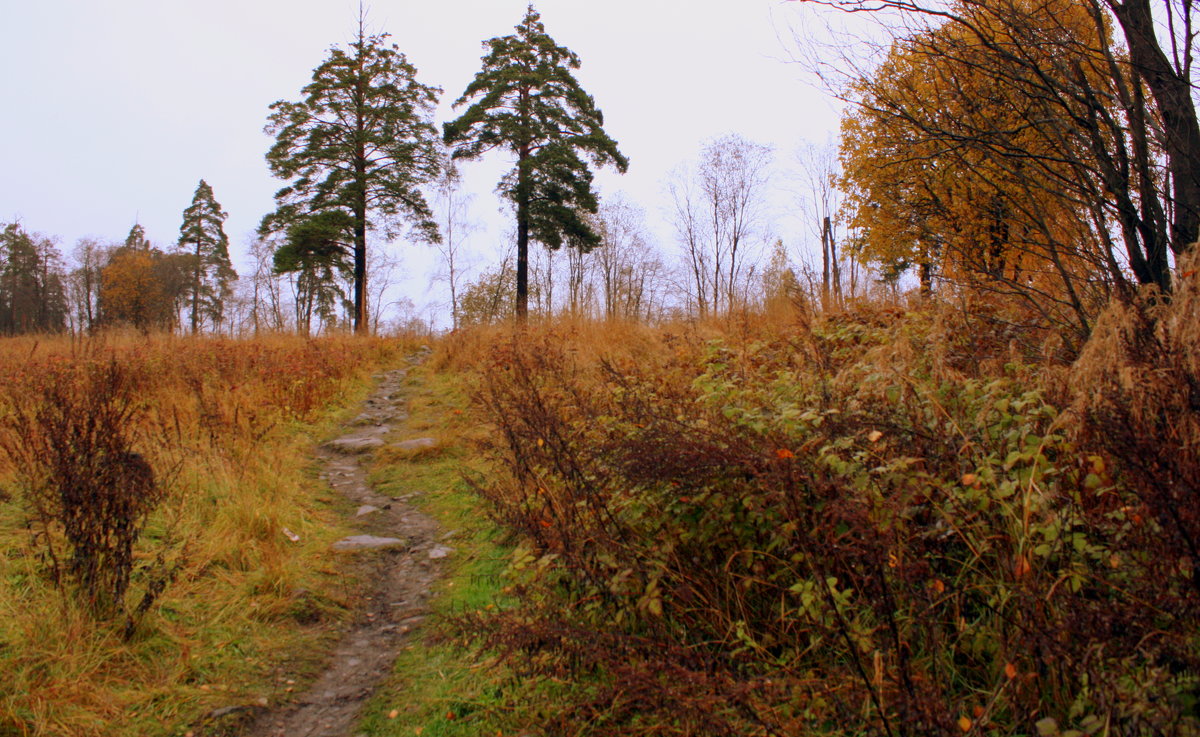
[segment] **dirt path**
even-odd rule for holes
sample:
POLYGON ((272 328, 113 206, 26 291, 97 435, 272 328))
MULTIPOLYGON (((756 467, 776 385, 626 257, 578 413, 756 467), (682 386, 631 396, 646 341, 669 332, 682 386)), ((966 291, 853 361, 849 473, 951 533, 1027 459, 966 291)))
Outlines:
MULTIPOLYGON (((403 498, 394 499, 374 493, 366 479, 370 451, 384 444, 384 435, 402 426, 407 417, 403 385, 408 369, 402 368, 387 372, 364 404, 362 413, 344 428, 344 434, 326 444, 318 451, 323 477, 357 507, 355 524, 363 534, 340 541, 334 548, 369 557, 368 591, 325 671, 306 693, 299 694, 293 702, 264 711, 245 731, 245 737, 352 737, 362 706, 391 671, 392 662, 413 628, 425 618, 432 586, 440 574, 442 560, 452 551, 440 543, 441 531, 434 520, 418 511, 403 498)), ((427 354, 418 353, 408 361, 417 364, 427 354)))

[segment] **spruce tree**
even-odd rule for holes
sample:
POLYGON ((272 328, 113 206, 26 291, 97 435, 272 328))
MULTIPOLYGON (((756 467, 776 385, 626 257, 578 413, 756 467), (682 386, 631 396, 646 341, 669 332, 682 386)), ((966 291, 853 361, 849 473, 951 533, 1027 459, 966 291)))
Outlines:
POLYGON ((356 332, 366 332, 370 326, 366 313, 366 238, 368 230, 382 225, 387 238, 396 236, 399 220, 412 223, 419 238, 437 242, 438 230, 420 186, 434 177, 439 170, 438 137, 431 117, 441 90, 416 82, 416 69, 394 45, 385 45, 387 34, 366 35, 361 18, 357 37, 347 50, 334 47, 325 61, 316 68, 300 102, 274 102, 266 132, 277 140, 266 156, 273 175, 292 182, 276 194, 277 210, 264 219, 260 233, 286 233, 293 224, 323 213, 340 212, 348 216, 353 237, 354 319, 356 332))
POLYGON ((145 228, 136 222, 131 228, 124 242, 124 246, 126 249, 147 251, 151 249, 151 245, 145 234, 145 228))
POLYGON ((501 181, 501 192, 515 204, 517 220, 517 267, 516 316, 521 322, 526 318, 528 299, 528 244, 531 238, 554 250, 565 242, 586 252, 601 242, 585 215, 598 211, 598 200, 592 189, 592 175, 584 156, 597 166, 612 164, 623 174, 629 163, 603 129, 603 114, 571 73, 581 65, 577 54, 557 44, 546 32, 532 4, 514 34, 483 42, 488 52, 482 59, 482 67, 454 106, 469 106, 458 119, 444 125, 444 141, 455 146, 454 158, 475 159, 492 150, 505 149, 516 156, 516 167, 501 181))
POLYGON ((191 257, 190 304, 191 333, 197 334, 204 317, 208 317, 216 326, 223 317, 225 302, 232 290, 232 282, 237 278, 228 253, 228 238, 223 229, 223 224, 227 216, 215 199, 212 188, 201 178, 191 204, 184 210, 178 246, 191 257))
POLYGON ((64 285, 65 275, 60 255, 50 239, 28 233, 17 222, 0 227, 0 335, 59 332, 65 329, 68 310, 64 285))

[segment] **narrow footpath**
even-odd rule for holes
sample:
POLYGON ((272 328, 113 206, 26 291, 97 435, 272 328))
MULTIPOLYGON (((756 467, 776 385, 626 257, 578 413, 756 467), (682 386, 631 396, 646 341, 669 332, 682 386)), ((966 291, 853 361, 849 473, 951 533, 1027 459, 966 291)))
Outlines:
MULTIPOLYGON (((370 452, 385 445, 385 437, 408 419, 404 386, 408 368, 398 368, 383 374, 358 416, 343 428, 344 433, 317 450, 324 479, 354 504, 354 523, 360 534, 340 540, 332 546, 335 554, 360 555, 369 560, 365 574, 367 588, 326 668, 307 692, 298 695, 293 701, 264 711, 244 732, 245 737, 358 737, 354 729, 364 704, 390 673, 397 653, 429 611, 427 603, 450 549, 440 543, 442 531, 433 519, 419 511, 403 497, 395 498, 376 493, 367 482, 370 452)), ((413 438, 396 444, 413 448, 434 442, 427 438, 413 438)), ((425 359, 426 350, 409 357, 410 367, 425 359)))

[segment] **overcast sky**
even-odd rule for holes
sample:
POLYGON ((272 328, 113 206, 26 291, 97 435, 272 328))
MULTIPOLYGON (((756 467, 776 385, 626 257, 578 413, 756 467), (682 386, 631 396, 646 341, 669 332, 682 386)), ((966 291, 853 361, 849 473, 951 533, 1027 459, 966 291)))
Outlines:
MULTIPOLYGON (((180 218, 201 177, 208 181, 226 211, 235 264, 244 264, 246 239, 273 204, 272 195, 283 183, 270 177, 263 157, 271 141, 262 131, 271 102, 296 98, 330 47, 353 38, 358 0, 0 0, 0 221, 19 219, 27 229, 55 237, 65 253, 83 236, 119 241, 138 220, 154 243, 165 247, 177 240, 180 218)), ((597 180, 604 193, 620 190, 647 210, 650 228, 666 251, 673 247, 670 228, 663 220, 663 181, 671 168, 696 155, 703 141, 730 132, 776 147, 778 161, 786 166, 799 142, 825 140, 837 129, 837 105, 814 87, 801 66, 788 63, 788 24, 796 22, 794 7, 780 0, 541 0, 536 4, 550 35, 582 57, 578 78, 605 113, 606 129, 632 163, 627 175, 603 174, 597 180)), ((479 68, 483 39, 511 33, 523 14, 527 0, 375 0, 368 4, 368 27, 387 32, 418 70, 420 81, 444 89, 437 122, 451 119, 451 105, 479 68)), ((487 253, 505 236, 493 189, 505 161, 464 164, 481 230, 471 247, 487 253)), ((405 290, 418 305, 439 297, 430 291, 428 247, 395 243, 410 271, 405 290)), ((803 227, 784 212, 777 213, 777 234, 798 249, 803 227)))

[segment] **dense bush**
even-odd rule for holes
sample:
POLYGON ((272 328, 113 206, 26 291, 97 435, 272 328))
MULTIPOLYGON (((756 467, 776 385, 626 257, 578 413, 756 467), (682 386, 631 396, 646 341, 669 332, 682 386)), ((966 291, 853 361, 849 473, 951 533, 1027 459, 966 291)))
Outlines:
POLYGON ((479 368, 478 405, 498 431, 491 453, 503 471, 481 488, 497 518, 527 541, 513 572, 519 607, 467 617, 462 624, 483 646, 503 651, 518 671, 545 684, 527 705, 544 734, 888 734, 1197 734, 1197 592, 1192 527, 1196 445, 1169 432, 1183 412, 1194 425, 1197 366, 1176 361, 1171 379, 1186 396, 1154 403, 1154 433, 1121 413, 1147 395, 1134 384, 1110 406, 1082 400, 1102 379, 1087 366, 1039 371, 996 335, 968 336, 925 314, 894 316, 865 313, 786 332, 761 331, 722 341, 668 335, 654 350, 614 350, 609 360, 588 360, 558 336, 529 334, 495 348, 479 368), (553 691, 553 709, 536 705, 553 691))

